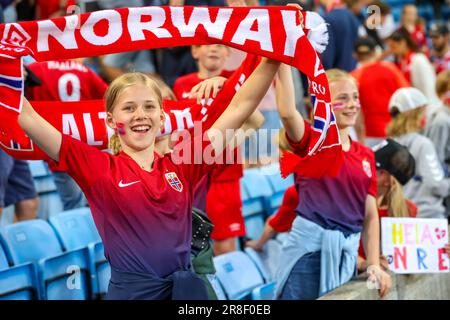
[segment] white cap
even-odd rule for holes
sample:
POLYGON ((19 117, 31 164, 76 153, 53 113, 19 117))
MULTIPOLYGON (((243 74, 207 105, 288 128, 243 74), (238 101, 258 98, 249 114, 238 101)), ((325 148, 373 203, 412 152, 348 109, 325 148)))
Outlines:
POLYGON ((401 88, 394 92, 389 102, 389 112, 395 107, 401 112, 405 112, 411 110, 424 106, 428 105, 428 100, 422 92, 416 88, 410 87, 405 88, 401 88))

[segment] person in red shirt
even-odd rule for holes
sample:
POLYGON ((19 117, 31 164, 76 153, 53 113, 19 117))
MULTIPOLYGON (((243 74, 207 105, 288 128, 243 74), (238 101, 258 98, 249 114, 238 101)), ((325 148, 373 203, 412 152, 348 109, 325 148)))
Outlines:
MULTIPOLYGON (((276 298, 286 300, 315 299, 350 280, 356 271, 359 242, 362 238, 365 245, 369 264, 374 267, 374 273, 370 274, 372 280, 376 279, 380 286, 380 296, 384 297, 390 289, 391 283, 390 276, 380 268, 379 233, 379 223, 376 200, 377 194, 377 184, 374 154, 369 148, 351 139, 348 131, 355 123, 360 107, 358 88, 354 79, 346 72, 335 69, 325 71, 329 82, 331 101, 342 145, 343 159, 342 165, 336 177, 309 178, 297 175, 295 182, 300 201, 295 211, 297 215, 290 233, 283 246, 277 273, 276 298)), ((302 157, 306 156, 313 129, 309 123, 305 121, 295 107, 290 68, 282 64, 277 77, 277 86, 284 90, 283 99, 279 100, 278 107, 286 132, 286 137, 292 148, 294 153, 302 157)), ((328 165, 319 163, 316 165, 328 165)))
MULTIPOLYGON (((236 250, 236 237, 246 235, 244 220, 242 214, 242 203, 240 189, 240 180, 243 175, 243 171, 239 148, 224 151, 223 164, 217 164, 217 168, 201 180, 195 190, 194 202, 196 207, 206 212, 214 225, 211 237, 214 241, 214 254, 218 255, 236 250), (231 159, 233 163, 227 163, 227 159, 231 159)), ((222 75, 224 81, 232 72, 223 70, 229 51, 228 47, 218 44, 192 46, 192 57, 198 61, 198 71, 179 78, 174 83, 174 93, 178 100, 183 100, 189 98, 192 90, 196 91, 196 86, 204 80, 222 75)), ((258 111, 248 119, 243 129, 245 131, 250 128, 256 129, 262 125, 262 116, 258 111)))
POLYGON ((188 99, 192 88, 198 84, 203 80, 217 76, 221 76, 228 78, 232 72, 230 71, 223 70, 226 60, 229 55, 229 47, 219 44, 214 44, 212 45, 207 45, 191 46, 191 53, 193 57, 197 62, 199 71, 180 77, 175 81, 173 88, 174 93, 177 99, 180 100, 188 99))
POLYGON ((402 73, 412 86, 420 90, 430 101, 435 102, 438 100, 435 91, 436 74, 433 66, 426 55, 418 51, 417 46, 405 28, 401 28, 393 33, 386 39, 387 47, 386 52, 394 54, 395 59, 395 63, 402 73))
POLYGON ((86 195, 97 227, 105 247, 105 254, 111 266, 111 278, 107 299, 207 299, 207 293, 203 281, 190 270, 190 244, 191 240, 193 187, 214 165, 207 165, 205 159, 199 165, 188 156, 208 150, 211 157, 218 156, 233 138, 225 134, 226 130, 237 130, 254 111, 270 85, 279 67, 278 62, 263 58, 257 68, 234 96, 227 109, 213 125, 211 129, 196 136, 188 138, 175 146, 181 148, 163 156, 155 152, 155 139, 164 122, 161 91, 153 80, 141 73, 126 74, 113 81, 106 92, 107 123, 115 132, 111 139, 112 154, 101 151, 67 135, 63 135, 39 115, 25 98, 18 123, 27 134, 56 164, 58 169, 67 171, 79 185, 86 195))
POLYGON ((406 29, 414 41, 421 52, 427 54, 428 50, 427 43, 426 33, 424 25, 421 23, 417 8, 414 4, 407 4, 403 6, 400 24, 400 28, 402 27, 406 29))
POLYGON ((354 45, 354 52, 360 66, 350 74, 357 80, 360 97, 361 107, 361 112, 358 117, 355 127, 358 136, 358 140, 371 148, 382 141, 386 138, 386 127, 391 119, 388 107, 389 101, 392 95, 397 89, 410 86, 408 82, 403 75, 393 63, 386 61, 378 61, 376 53, 376 42, 371 38, 359 38, 354 45))
MULTIPOLYGON (((35 74, 41 81, 41 85, 28 88, 27 93, 27 97, 32 101, 77 101, 103 99, 107 85, 93 70, 83 64, 84 59, 74 59, 72 60, 58 60, 42 62, 36 62, 28 65, 29 70, 35 74)), ((85 206, 87 204, 85 196, 79 187, 75 182, 67 173, 52 171, 52 173, 57 189, 62 201, 64 210, 70 210, 85 206)))
POLYGON ((29 63, 28 68, 42 81, 42 85, 30 87, 26 93, 30 100, 47 101, 77 101, 102 99, 107 88, 107 84, 91 69, 83 64, 83 59, 75 59, 71 60, 57 60, 42 62, 29 63))
POLYGON ((430 35, 432 44, 432 50, 430 58, 435 68, 437 74, 450 69, 450 34, 448 26, 445 24, 436 24, 431 27, 430 31, 430 35))

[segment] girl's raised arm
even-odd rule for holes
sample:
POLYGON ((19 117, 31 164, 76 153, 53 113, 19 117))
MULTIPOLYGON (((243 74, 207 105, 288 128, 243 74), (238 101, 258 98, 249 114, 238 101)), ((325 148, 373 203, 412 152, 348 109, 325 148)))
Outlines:
POLYGON ((293 80, 291 71, 291 67, 285 64, 282 64, 279 69, 276 79, 276 101, 281 120, 288 136, 293 142, 298 143, 303 137, 305 129, 303 118, 296 108, 295 103, 295 97, 293 80))
POLYGON ((59 156, 62 140, 62 134, 35 111, 32 107, 28 100, 24 96, 23 101, 23 106, 22 111, 19 117, 19 124, 26 133, 31 139, 35 143, 51 158, 59 162, 59 156))

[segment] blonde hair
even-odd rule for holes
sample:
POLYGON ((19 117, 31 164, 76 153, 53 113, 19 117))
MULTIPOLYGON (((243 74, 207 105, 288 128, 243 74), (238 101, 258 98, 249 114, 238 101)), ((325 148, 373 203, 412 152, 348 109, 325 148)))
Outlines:
POLYGON ((343 70, 339 69, 330 69, 326 71, 326 74, 329 84, 340 81, 345 80, 347 80, 353 82, 356 87, 358 87, 356 79, 347 72, 343 70))
MULTIPOLYGON (((423 114, 425 110, 425 107, 420 107, 415 109, 411 110, 405 112, 397 113, 392 118, 392 119, 387 126, 387 136, 394 137, 400 136, 408 133, 420 131, 422 124, 422 120, 423 114)), ((396 108, 394 106, 393 110, 394 112, 396 108)))
MULTIPOLYGON (((140 84, 145 86, 152 90, 156 94, 157 100, 162 110, 162 96, 161 91, 159 87, 155 81, 143 73, 136 72, 134 73, 126 73, 116 78, 109 86, 105 93, 106 112, 112 113, 120 95, 125 89, 134 85, 138 85, 140 84)), ((118 154, 122 149, 119 137, 115 132, 111 137, 109 143, 109 147, 114 155, 118 154)))
POLYGON ((383 196, 383 200, 381 204, 383 206, 387 206, 389 215, 391 217, 409 217, 409 211, 404 194, 402 186, 394 176, 390 175, 390 187, 388 192, 383 196))

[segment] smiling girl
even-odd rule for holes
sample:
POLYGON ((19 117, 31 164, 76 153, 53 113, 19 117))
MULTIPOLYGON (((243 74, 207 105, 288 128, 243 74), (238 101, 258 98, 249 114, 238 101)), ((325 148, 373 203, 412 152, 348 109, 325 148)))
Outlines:
MULTIPOLYGON (((165 121, 162 106, 161 90, 153 80, 140 73, 124 74, 112 82, 105 95, 107 115, 107 125, 115 131, 111 144, 113 155, 102 152, 67 135, 63 135, 35 112, 26 99, 18 122, 30 138, 56 162, 59 170, 66 171, 72 176, 86 195, 97 227, 105 247, 105 255, 110 263, 112 271, 107 299, 207 299, 205 284, 190 270, 190 252, 193 190, 197 182, 215 166, 204 162, 196 164, 192 160, 175 165, 174 152, 160 156, 155 150, 155 139, 165 121)), ((225 129, 238 129, 254 111, 270 85, 279 66, 278 62, 263 58, 258 67, 236 94, 227 109, 208 131, 201 135, 186 139, 182 143, 192 153, 202 153, 207 148, 213 150, 217 156, 233 138, 225 134, 225 129)))
MULTIPOLYGON (((377 270, 376 275, 380 285, 380 297, 385 296, 390 288, 390 276, 379 268, 379 224, 376 200, 377 192, 376 170, 373 151, 349 137, 349 130, 355 123, 360 107, 358 89, 354 79, 346 72, 335 69, 331 69, 326 72, 330 87, 331 100, 338 127, 344 155, 343 164, 336 177, 309 178, 298 176, 295 182, 300 201, 295 211, 297 215, 290 232, 283 246, 277 277, 277 298, 286 300, 315 299, 323 295, 350 280, 356 273, 359 239, 362 238, 369 265, 374 266, 373 270, 377 270)), ((286 137, 295 153, 302 156, 306 155, 312 130, 311 125, 305 121, 295 107, 289 67, 284 65, 280 68, 277 78, 277 86, 285 91, 278 103, 279 112, 286 131, 286 137)))

